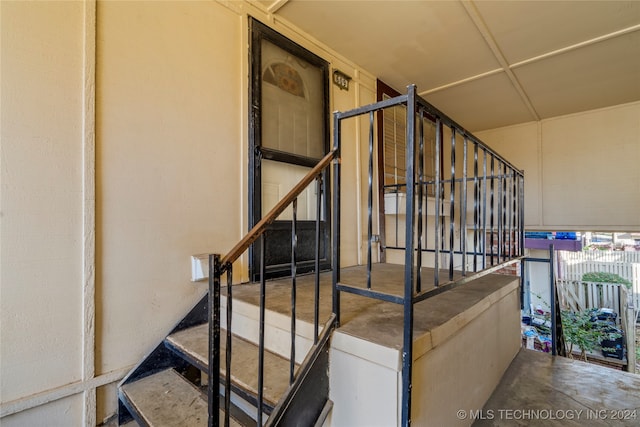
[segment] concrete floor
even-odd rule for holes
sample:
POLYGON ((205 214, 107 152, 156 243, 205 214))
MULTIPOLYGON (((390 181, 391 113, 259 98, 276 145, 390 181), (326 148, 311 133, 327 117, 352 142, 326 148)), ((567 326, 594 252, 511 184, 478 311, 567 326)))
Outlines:
MULTIPOLYGON (((341 292, 341 322, 340 331, 384 346, 398 349, 402 348, 402 329, 403 321, 402 306, 348 293, 341 292)), ((514 282, 515 277, 500 275, 488 275, 472 282, 416 304, 414 310, 414 340, 459 315, 502 288, 514 282)), ((400 296, 403 289, 403 266, 392 264, 374 264, 372 271, 372 290, 400 296)), ((314 275, 297 276, 296 288, 297 296, 296 318, 312 323, 314 314, 314 275)), ((291 299, 291 278, 269 281, 266 296, 267 309, 286 315, 290 315, 291 299)), ((331 313, 331 272, 321 273, 320 310, 320 324, 324 323, 331 313)), ((366 268, 362 266, 346 267, 341 270, 341 283, 362 287, 366 287, 366 268)), ((259 302, 258 284, 242 284, 233 287, 234 297, 257 306, 259 302)), ((422 268, 423 289, 433 288, 433 269, 422 268)), ((441 270, 441 283, 447 282, 449 271, 441 270)), ((455 278, 461 277, 457 271, 455 278)))
POLYGON ((640 426, 640 376, 562 357, 555 357, 545 353, 521 349, 483 409, 473 414, 467 408, 463 416, 476 419, 473 427, 527 426, 640 426))

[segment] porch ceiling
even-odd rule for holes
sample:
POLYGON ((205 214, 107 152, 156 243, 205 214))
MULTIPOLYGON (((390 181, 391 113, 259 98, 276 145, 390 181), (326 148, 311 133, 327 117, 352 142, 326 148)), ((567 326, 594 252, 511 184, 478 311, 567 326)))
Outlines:
POLYGON ((255 4, 298 27, 400 91, 408 84, 416 83, 421 95, 469 129, 477 131, 640 100, 640 1, 414 1, 370 0, 348 1, 304 0, 258 0, 255 4))

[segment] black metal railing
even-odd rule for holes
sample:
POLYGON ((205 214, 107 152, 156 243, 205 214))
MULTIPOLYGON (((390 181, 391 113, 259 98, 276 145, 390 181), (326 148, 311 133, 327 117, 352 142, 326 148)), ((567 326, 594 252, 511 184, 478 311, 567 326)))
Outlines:
POLYGON ((286 208, 292 207, 291 246, 291 346, 289 378, 291 385, 265 423, 270 426, 283 416, 279 410, 288 406, 300 381, 310 370, 309 361, 318 357, 321 346, 327 345, 329 333, 340 323, 340 295, 346 292, 398 304, 403 307, 402 387, 402 426, 410 426, 414 304, 519 261, 523 257, 524 231, 524 174, 473 135, 416 94, 416 87, 411 85, 406 94, 345 112, 334 112, 334 147, 226 256, 210 255, 209 284, 210 345, 209 350, 209 426, 217 426, 220 408, 218 379, 221 364, 220 343, 221 326, 220 309, 222 275, 226 275, 226 374, 223 380, 225 387, 225 426, 229 423, 231 382, 233 263, 253 244, 260 243, 260 312, 257 408, 257 425, 262 427, 263 390, 264 386, 265 270, 266 230, 286 208), (396 210, 384 216, 394 220, 395 236, 386 235, 381 250, 397 253, 404 268, 404 287, 399 295, 377 290, 372 278, 373 253, 374 153, 374 124, 375 114, 397 106, 406 107, 406 174, 403 182, 384 185, 382 190, 396 210), (340 151, 343 121, 360 117, 368 118, 369 128, 366 283, 363 288, 340 281, 341 178, 340 151), (315 180, 317 187, 314 332, 314 345, 297 372, 295 368, 296 331, 297 197, 315 180), (319 333, 320 207, 328 178, 330 165, 332 165, 331 263, 332 271, 332 314, 319 333), (427 126, 433 132, 428 138, 427 126), (422 267, 432 268, 431 274, 422 267))
MULTIPOLYGON (((416 94, 416 87, 411 85, 406 94, 348 111, 334 113, 334 138, 337 145, 341 143, 341 126, 346 119, 369 118, 368 210, 367 278, 365 287, 340 282, 340 223, 336 219, 333 229, 334 312, 340 325, 340 293, 346 292, 402 305, 404 314, 402 364, 402 426, 410 425, 413 339, 413 312, 414 304, 521 260, 523 255, 524 231, 524 174, 472 134, 416 94), (381 243, 388 263, 392 251, 398 252, 404 265, 404 288, 401 295, 377 291, 371 279, 372 264, 373 184, 373 124, 375 114, 397 106, 404 106, 406 110, 406 175, 403 182, 383 186, 385 198, 390 200, 388 211, 395 211, 384 216, 396 223, 385 229, 396 230, 395 236, 386 235, 381 243), (434 270, 430 276, 421 270, 428 266, 434 270), (431 127, 432 138, 425 137, 427 125, 431 127), (447 279, 440 280, 441 269, 447 279), (426 175, 425 168, 435 173, 426 175)), ((340 218, 339 164, 335 171, 333 218, 340 218)))
MULTIPOLYGON (((289 405, 302 380, 311 368, 310 364, 315 360, 322 347, 327 344, 329 335, 335 324, 335 316, 329 316, 320 333, 319 303, 320 299, 320 250, 321 240, 320 231, 321 211, 324 189, 329 173, 329 167, 333 162, 334 168, 339 167, 339 150, 336 144, 333 149, 259 222, 251 230, 229 253, 224 256, 213 254, 209 256, 209 351, 208 384, 209 426, 218 426, 220 410, 218 379, 220 375, 221 356, 221 305, 222 277, 226 274, 226 343, 224 388, 224 425, 229 426, 230 417, 232 382, 231 375, 233 288, 233 263, 253 245, 259 241, 260 251, 260 292, 258 350, 257 389, 256 405, 257 409, 256 425, 263 427, 264 389, 265 317, 266 276, 265 271, 265 253, 268 227, 288 208, 292 208, 291 249, 291 341, 289 379, 290 386, 271 413, 270 418, 278 419, 289 405), (315 252, 314 327, 313 346, 296 372, 296 276, 298 235, 297 224, 297 197, 315 181, 317 201, 315 236, 315 252)), ((268 419, 264 425, 271 425, 268 419)))

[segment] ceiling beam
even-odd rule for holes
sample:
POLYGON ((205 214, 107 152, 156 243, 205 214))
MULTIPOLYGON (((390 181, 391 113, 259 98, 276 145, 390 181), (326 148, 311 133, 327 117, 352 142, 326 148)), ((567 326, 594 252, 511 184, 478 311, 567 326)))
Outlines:
POLYGON ((537 113, 524 89, 511 69, 507 61, 496 42, 492 34, 485 23, 476 7, 470 0, 462 0, 461 3, 482 36, 498 62, 510 80, 513 86, 519 95, 529 111, 536 120, 539 121, 541 116, 537 113))
POLYGON ((289 2, 289 0, 276 0, 267 8, 267 12, 270 14, 276 13, 279 10, 289 2))
POLYGON ((492 70, 459 80, 440 86, 420 92, 419 95, 423 97, 430 94, 447 89, 466 83, 481 79, 487 77, 504 72, 504 68, 497 68, 492 70))
POLYGON ((592 45, 618 37, 638 31, 640 31, 640 24, 639 24, 587 40, 568 46, 533 57, 509 65, 511 69, 549 58, 560 54, 565 53, 584 47, 592 45))

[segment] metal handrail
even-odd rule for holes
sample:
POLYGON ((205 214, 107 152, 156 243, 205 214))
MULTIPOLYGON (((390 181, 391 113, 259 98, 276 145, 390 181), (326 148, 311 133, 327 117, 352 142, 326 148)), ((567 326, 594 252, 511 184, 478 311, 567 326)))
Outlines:
MULTIPOLYGON (((221 404, 218 399, 219 389, 217 380, 219 374, 222 356, 220 351, 221 333, 221 276, 226 273, 227 304, 226 309, 226 376, 224 380, 224 425, 228 426, 230 422, 229 409, 231 405, 231 361, 232 347, 231 316, 232 312, 233 264, 250 246, 260 239, 260 285, 258 363, 257 414, 256 424, 262 427, 264 376, 265 328, 265 295, 266 291, 265 260, 266 245, 265 240, 267 228, 291 205, 293 206, 291 274, 292 278, 290 381, 290 387, 281 399, 290 403, 301 384, 300 375, 311 369, 305 365, 316 359, 322 346, 327 344, 328 336, 335 326, 335 314, 325 326, 321 334, 319 330, 319 306, 320 266, 319 262, 321 202, 323 187, 323 175, 335 159, 334 168, 339 162, 339 147, 334 145, 334 149, 324 156, 272 209, 223 257, 216 254, 209 255, 209 296, 208 300, 209 322, 209 346, 208 425, 212 427, 219 425, 219 412, 221 404), (297 199, 315 179, 319 188, 317 192, 318 201, 316 225, 315 286, 314 322, 314 344, 296 376, 295 372, 296 320, 296 262, 297 233, 296 224, 297 199)), ((277 417, 284 416, 280 412, 287 406, 278 405, 271 414, 277 417)))
POLYGON ((255 242, 266 229, 267 226, 273 223, 276 219, 305 189, 314 179, 316 179, 337 155, 337 150, 334 149, 322 158, 303 179, 296 184, 256 225, 221 259, 222 269, 221 274, 227 270, 227 266, 232 263, 249 248, 250 245, 255 242))

